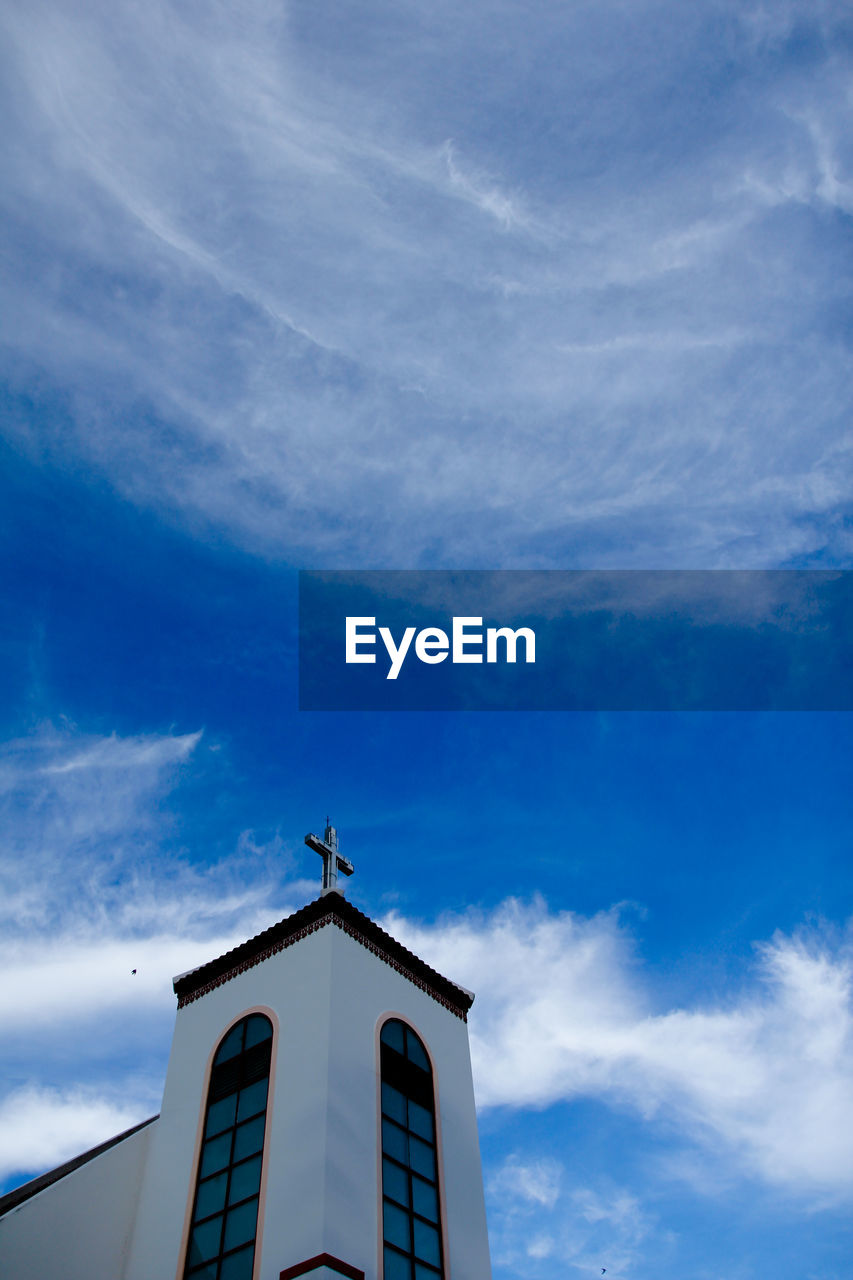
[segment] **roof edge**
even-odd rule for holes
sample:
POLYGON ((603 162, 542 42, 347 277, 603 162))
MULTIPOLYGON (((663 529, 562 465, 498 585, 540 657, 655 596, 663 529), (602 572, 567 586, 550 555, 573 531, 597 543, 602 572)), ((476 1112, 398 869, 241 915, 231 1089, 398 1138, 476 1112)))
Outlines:
POLYGON ((175 978, 172 983, 180 1008, 194 1001, 243 972, 328 924, 334 924, 456 1015, 465 1020, 474 998, 473 994, 437 972, 350 903, 338 892, 325 894, 251 939, 209 962, 175 978))
POLYGON ((151 1124, 159 1118, 159 1113, 134 1126, 28 1182, 0 1197, 0 1217, 76 1170, 151 1124))

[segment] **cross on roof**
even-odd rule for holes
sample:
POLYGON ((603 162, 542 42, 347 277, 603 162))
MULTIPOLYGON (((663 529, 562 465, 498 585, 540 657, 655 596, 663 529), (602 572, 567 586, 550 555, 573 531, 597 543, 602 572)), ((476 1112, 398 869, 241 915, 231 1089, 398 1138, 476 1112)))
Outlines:
POLYGON ((338 886, 338 871, 349 877, 354 871, 353 864, 339 853, 339 843, 336 829, 330 825, 328 817, 323 839, 312 833, 305 835, 305 843, 323 858, 322 895, 335 891, 343 896, 343 889, 338 886))

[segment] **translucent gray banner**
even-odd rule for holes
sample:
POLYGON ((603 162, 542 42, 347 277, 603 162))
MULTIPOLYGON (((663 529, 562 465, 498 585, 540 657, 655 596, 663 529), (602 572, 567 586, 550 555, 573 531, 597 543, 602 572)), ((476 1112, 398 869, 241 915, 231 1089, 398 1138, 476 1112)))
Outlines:
POLYGON ((305 571, 300 574, 300 708, 304 710, 721 710, 850 710, 853 705, 853 672, 850 641, 853 618, 853 575, 846 571, 305 571))

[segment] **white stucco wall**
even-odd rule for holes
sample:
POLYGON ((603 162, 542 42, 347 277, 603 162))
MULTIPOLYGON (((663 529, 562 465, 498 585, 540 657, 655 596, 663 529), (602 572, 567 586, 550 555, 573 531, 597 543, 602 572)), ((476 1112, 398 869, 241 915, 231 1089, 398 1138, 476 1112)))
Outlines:
POLYGON ((0 1218, 0 1274, 4 1280, 119 1280, 123 1279, 129 1239, 147 1151, 157 1125, 157 1120, 32 1197, 0 1218))
POLYGON ((276 1280, 286 1264, 323 1253, 323 1157, 326 1139, 325 1081, 327 1076, 330 973, 329 927, 325 927, 219 987, 178 1011, 158 1132, 152 1145, 142 1191, 127 1280, 172 1279, 180 1274, 191 1202, 210 1060, 225 1030, 249 1010, 266 1011, 276 1025, 267 1124, 265 1167, 266 1190, 259 1235, 262 1240, 270 1222, 284 1222, 286 1233, 298 1252, 296 1258, 269 1260, 264 1242, 261 1248, 261 1276, 276 1280))
POLYGON ((377 1280, 380 1246, 378 1040, 379 1024, 389 1016, 398 1016, 412 1025, 431 1052, 437 1089, 443 1227, 448 1247, 448 1269, 450 1280, 488 1280, 490 1270, 480 1158, 466 1023, 339 929, 331 926, 332 974, 328 1101, 329 1146, 327 1151, 324 1237, 327 1251, 364 1270, 367 1280, 377 1280))

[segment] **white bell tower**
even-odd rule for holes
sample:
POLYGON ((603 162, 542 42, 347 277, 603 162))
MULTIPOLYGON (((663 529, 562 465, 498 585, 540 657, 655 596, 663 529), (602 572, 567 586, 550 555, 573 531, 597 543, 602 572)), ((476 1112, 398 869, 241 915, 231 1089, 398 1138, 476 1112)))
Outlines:
POLYGON ((323 893, 305 907, 224 955, 174 980, 178 1008, 161 1114, 0 1198, 0 1272, 5 1280, 261 1280, 490 1280, 489 1254, 466 1021, 473 996, 423 962, 343 898, 337 877, 354 869, 340 854, 335 830, 328 824, 323 838, 310 834, 305 841, 323 857, 323 893))
POLYGON ((491 1275, 466 1021, 473 995, 437 973, 344 899, 336 875, 353 868, 338 852, 336 832, 327 825, 324 839, 308 835, 306 842, 324 857, 323 893, 306 907, 226 954, 175 980, 178 1012, 160 1117, 151 1129, 124 1274, 127 1280, 292 1280, 304 1274, 318 1280, 488 1280, 491 1275))

